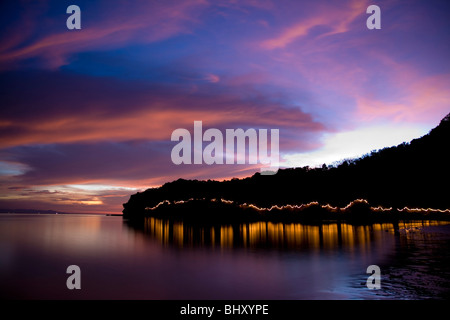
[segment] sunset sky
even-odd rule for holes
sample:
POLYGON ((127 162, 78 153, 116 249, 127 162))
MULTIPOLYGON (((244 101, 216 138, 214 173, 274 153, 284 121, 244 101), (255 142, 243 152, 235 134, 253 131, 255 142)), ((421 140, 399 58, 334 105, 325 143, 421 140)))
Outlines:
POLYGON ((386 1, 343 0, 339 1, 232 0, 56 1, 1 1, 0 10, 0 208, 48 209, 67 212, 97 212, 120 213, 130 194, 177 179, 224 179, 249 176, 258 171, 259 165, 174 165, 171 160, 171 133, 179 127, 193 131, 193 121, 202 120, 204 128, 251 128, 280 129, 280 166, 289 167, 327 164, 420 137, 436 126, 450 110, 450 2, 430 0, 386 1), (381 9, 381 30, 370 30, 366 27, 367 7, 376 3, 381 9), (81 30, 68 30, 66 8, 73 3, 81 8, 81 30))

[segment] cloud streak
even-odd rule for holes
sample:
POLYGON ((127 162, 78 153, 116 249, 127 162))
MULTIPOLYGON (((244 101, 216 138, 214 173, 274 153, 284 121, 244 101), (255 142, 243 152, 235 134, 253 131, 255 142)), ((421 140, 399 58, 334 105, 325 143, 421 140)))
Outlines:
MULTIPOLYGON (((17 37, 11 37, 9 41, 3 45, 0 51, 0 66, 6 69, 10 68, 14 62, 35 57, 40 57, 48 68, 56 68, 68 63, 69 55, 88 50, 103 50, 117 48, 128 44, 133 41, 137 42, 150 43, 163 40, 182 33, 189 33, 191 26, 199 22, 196 17, 208 3, 203 0, 169 1, 162 3, 158 1, 135 1, 133 6, 117 1, 106 1, 85 3, 82 7, 83 18, 85 13, 90 18, 82 19, 82 30, 68 31, 63 23, 59 28, 53 28, 50 33, 32 38, 33 30, 53 26, 57 22, 55 17, 50 17, 48 12, 40 12, 40 15, 32 19, 26 9, 20 24, 22 33, 14 33, 17 37)), ((50 5, 56 6, 57 1, 52 1, 50 5)))
POLYGON ((238 96, 224 92, 211 95, 203 92, 192 94, 173 88, 155 87, 137 83, 128 83, 103 80, 100 84, 96 79, 41 72, 29 75, 22 74, 18 77, 11 76, 4 80, 1 92, 7 102, 1 113, 3 121, 0 125, 0 144, 3 148, 23 145, 109 141, 150 140, 150 141, 169 140, 173 130, 180 128, 190 128, 195 120, 202 120, 207 125, 213 127, 235 128, 240 126, 251 127, 278 128, 294 129, 315 132, 324 130, 323 126, 313 120, 311 116, 298 109, 273 103, 262 95, 256 100, 248 101, 238 96), (50 88, 56 92, 51 96, 46 95, 50 88))
MULTIPOLYGON (((367 7, 367 1, 354 1, 340 3, 319 12, 317 12, 286 28, 275 38, 265 40, 261 43, 261 47, 265 49, 271 50, 279 48, 284 48, 293 42, 309 35, 313 30, 315 28, 321 27, 327 30, 319 35, 318 38, 334 35, 346 32, 350 30, 350 25, 367 7)), ((304 7, 305 3, 301 3, 304 7)))

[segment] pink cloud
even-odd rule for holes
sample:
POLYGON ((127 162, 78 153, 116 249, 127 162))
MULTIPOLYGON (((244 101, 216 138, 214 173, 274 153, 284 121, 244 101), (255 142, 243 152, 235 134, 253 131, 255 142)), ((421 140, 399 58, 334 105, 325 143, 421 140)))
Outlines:
MULTIPOLYGON (((140 139, 151 140, 168 140, 173 130, 177 128, 192 128, 194 120, 201 120, 207 125, 213 127, 233 126, 234 127, 245 124, 255 127, 282 128, 289 127, 309 131, 318 131, 323 129, 318 123, 314 123, 310 118, 298 110, 278 109, 274 107, 255 107, 249 106, 244 103, 232 103, 222 110, 215 110, 207 111, 203 109, 195 109, 197 105, 195 98, 185 102, 181 105, 168 102, 155 108, 150 102, 147 108, 134 111, 130 110, 129 115, 105 116, 98 114, 70 114, 56 118, 31 122, 16 122, 1 126, 3 130, 11 132, 0 137, 0 144, 3 148, 24 145, 48 143, 68 143, 102 141, 108 140, 115 141, 124 141, 140 139)), ((210 100, 209 106, 218 102, 214 100, 210 100)), ((202 101, 205 106, 206 101, 202 101)))
POLYGON ((331 30, 319 36, 323 37, 346 32, 350 30, 350 24, 359 16, 365 13, 365 9, 367 8, 367 1, 354 0, 345 5, 340 2, 338 6, 322 8, 321 7, 319 12, 314 12, 314 14, 307 18, 302 19, 301 21, 286 28, 275 38, 264 40, 261 44, 262 48, 271 50, 279 48, 283 48, 300 38, 305 37, 314 27, 325 26, 331 30))
POLYGON ((270 98, 260 95, 250 100, 241 97, 236 93, 230 93, 224 88, 215 93, 207 93, 203 90, 196 93, 188 93, 181 88, 160 86, 156 87, 143 84, 101 80, 100 84, 96 79, 82 76, 65 76, 54 73, 39 73, 26 77, 10 78, 8 84, 3 88, 5 92, 5 105, 0 113, 3 119, 0 123, 0 147, 7 148, 17 146, 38 144, 144 140, 151 141, 169 141, 172 131, 178 128, 192 128, 194 121, 201 120, 205 126, 220 128, 233 128, 246 127, 276 129, 301 132, 320 132, 326 129, 321 124, 313 120, 311 116, 300 109, 278 103, 271 102, 270 98), (51 87, 54 94, 48 96, 47 89, 51 87), (32 88, 27 83, 35 83, 32 88))
POLYGON ((450 75, 446 74, 442 75, 437 75, 424 78, 418 76, 408 80, 412 83, 401 88, 401 96, 397 101, 389 102, 373 96, 357 96, 357 112, 356 117, 362 121, 370 121, 378 119, 392 120, 396 122, 405 122, 412 123, 414 122, 436 124, 450 111, 450 93, 447 89, 450 85, 450 75))
POLYGON ((208 74, 205 76, 205 80, 212 83, 218 83, 220 81, 220 77, 218 75, 212 74, 208 74))

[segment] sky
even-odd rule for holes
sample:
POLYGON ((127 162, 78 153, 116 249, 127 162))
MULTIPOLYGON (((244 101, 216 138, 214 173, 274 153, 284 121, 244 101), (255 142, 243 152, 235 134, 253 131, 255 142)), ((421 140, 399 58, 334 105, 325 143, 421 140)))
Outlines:
POLYGON ((346 0, 337 1, 267 0, 187 0, 105 1, 1 1, 0 10, 0 208, 51 210, 80 213, 119 213, 131 194, 181 178, 221 180, 251 176, 260 169, 255 164, 173 164, 170 152, 178 142, 170 140, 173 130, 184 128, 193 133, 194 121, 202 121, 204 129, 279 129, 280 167, 317 166, 359 156, 374 150, 407 142, 428 133, 450 110, 450 37, 449 2, 432 0, 382 1, 346 0), (381 29, 368 29, 366 8, 374 4, 380 7, 381 29), (71 15, 65 11, 71 4, 80 7, 81 29, 68 30, 66 22, 71 15))

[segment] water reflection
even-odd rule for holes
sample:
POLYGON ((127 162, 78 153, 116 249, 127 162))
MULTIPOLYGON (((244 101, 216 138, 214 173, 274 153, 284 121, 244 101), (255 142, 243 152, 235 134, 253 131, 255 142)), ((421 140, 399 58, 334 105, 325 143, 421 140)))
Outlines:
POLYGON ((441 223, 425 221, 378 224, 364 226, 334 223, 319 225, 262 222, 231 225, 194 225, 177 221, 148 218, 139 225, 131 228, 123 224, 122 217, 71 215, 0 215, 0 298, 17 299, 252 299, 398 299, 448 298, 450 290, 450 230, 448 226, 439 227, 441 223), (82 270, 82 290, 73 291, 66 288, 66 267, 76 263, 82 270), (365 284, 367 278, 366 267, 372 264, 379 265, 382 271, 382 290, 368 290, 365 284))
POLYGON ((256 248, 296 250, 301 249, 313 250, 317 249, 334 250, 338 248, 347 248, 364 247, 373 242, 383 243, 381 238, 398 233, 403 233, 408 236, 412 236, 417 231, 424 227, 442 224, 436 221, 413 221, 393 223, 380 223, 368 225, 353 225, 345 223, 333 223, 317 225, 309 225, 297 223, 275 223, 266 221, 229 225, 200 226, 167 219, 160 219, 148 216, 140 227, 146 235, 165 246, 184 247, 256 248))

